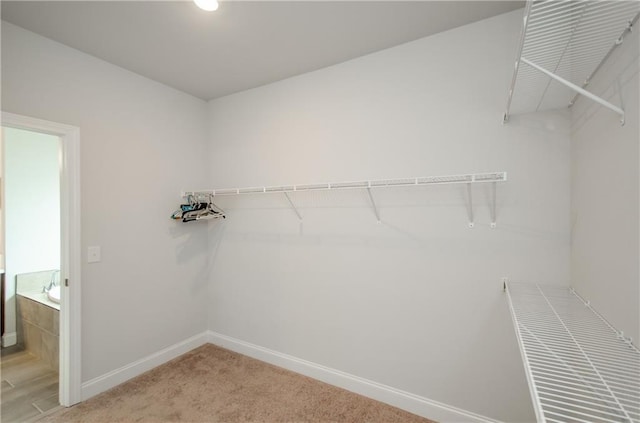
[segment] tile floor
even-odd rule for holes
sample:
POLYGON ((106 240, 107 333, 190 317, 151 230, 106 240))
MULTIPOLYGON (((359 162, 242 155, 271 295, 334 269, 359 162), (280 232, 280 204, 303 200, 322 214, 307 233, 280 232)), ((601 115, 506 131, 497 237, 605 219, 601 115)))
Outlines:
POLYGON ((3 423, 24 422, 32 421, 54 408, 59 406, 58 399, 58 374, 38 358, 25 350, 3 349, 1 360, 1 394, 0 419, 3 423))

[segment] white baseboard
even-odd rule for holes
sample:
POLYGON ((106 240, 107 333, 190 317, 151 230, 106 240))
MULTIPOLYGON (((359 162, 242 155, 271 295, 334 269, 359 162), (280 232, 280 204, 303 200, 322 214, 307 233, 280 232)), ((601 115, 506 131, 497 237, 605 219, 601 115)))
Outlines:
POLYGON ((2 337, 2 347, 7 347, 12 346, 17 344, 17 333, 15 332, 11 332, 9 333, 5 333, 2 337))
POLYGON ((208 342, 208 332, 203 332, 171 346, 117 369, 83 383, 81 396, 83 401, 120 384, 128 380, 171 360, 208 342))
POLYGON ((134 362, 88 381, 82 384, 82 401, 86 400, 196 348, 207 343, 213 344, 230 350, 295 372, 385 403, 424 417, 444 423, 449 422, 499 423, 499 421, 435 401, 404 391, 279 352, 211 331, 206 331, 134 362))
POLYGON ((385 385, 314 363, 214 332, 208 331, 207 342, 239 353, 307 376, 347 390, 385 403, 424 417, 441 422, 468 422, 499 423, 496 420, 438 402, 385 385))

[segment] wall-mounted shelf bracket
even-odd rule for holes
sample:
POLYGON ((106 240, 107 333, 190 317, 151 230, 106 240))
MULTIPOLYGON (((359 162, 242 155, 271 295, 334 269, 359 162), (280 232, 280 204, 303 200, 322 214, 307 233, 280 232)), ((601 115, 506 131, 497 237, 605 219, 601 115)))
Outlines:
POLYGON ((467 199, 467 205, 468 217, 469 221, 468 226, 470 228, 474 228, 474 218, 473 209, 472 196, 471 183, 468 183, 466 187, 467 199))
MULTIPOLYGON (((616 86, 619 98, 620 106, 623 111, 625 109, 624 102, 622 86, 620 80, 620 78, 616 78, 616 86)), ((625 117, 624 112, 621 119, 621 124, 624 125, 625 123, 625 117)))
MULTIPOLYGON (((474 177, 472 175, 471 181, 466 184, 466 193, 468 220, 468 228, 474 228, 475 224, 474 220, 473 200, 472 191, 472 182, 476 182, 474 177)), ((496 183, 495 181, 491 183, 491 194, 490 215, 491 219, 490 226, 493 230, 497 227, 496 220, 496 183)))
POLYGON ((299 220, 302 220, 302 217, 298 210, 290 198, 287 192, 283 192, 283 193, 291 206, 293 210, 297 216, 299 220))
POLYGON ((371 202, 373 210, 377 220, 377 223, 381 223, 380 215, 373 196, 370 187, 367 187, 367 192, 371 202))
POLYGON ((492 182, 491 193, 491 220, 490 227, 493 229, 497 228, 496 227, 496 182, 492 182))
POLYGON ((621 116, 621 124, 624 125, 625 119, 625 113, 623 109, 612 104, 598 96, 563 78, 523 57, 520 58, 522 62, 541 72, 560 83, 582 95, 596 102, 618 114, 621 116))
POLYGON ((508 95, 506 110, 503 116, 503 124, 507 123, 509 119, 509 114, 520 65, 520 58, 522 54, 526 33, 530 19, 531 9, 533 4, 533 0, 526 0, 523 18, 523 23, 520 34, 519 39, 517 58, 515 62, 514 69, 508 95))

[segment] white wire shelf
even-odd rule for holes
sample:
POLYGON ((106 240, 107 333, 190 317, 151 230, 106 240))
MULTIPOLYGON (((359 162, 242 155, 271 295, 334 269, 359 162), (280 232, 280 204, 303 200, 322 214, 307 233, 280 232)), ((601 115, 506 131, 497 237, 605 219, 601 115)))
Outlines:
POLYGON ((518 113, 572 106, 580 95, 587 97, 620 115, 623 124, 624 118, 622 92, 619 92, 619 107, 586 90, 591 80, 611 54, 622 42, 640 16, 640 3, 636 0, 545 0, 541 1, 527 0, 523 21, 520 44, 508 97, 504 121, 508 120, 510 113, 518 113))
POLYGON ((194 196, 195 197, 224 196, 250 194, 280 193, 284 195, 300 220, 303 219, 288 194, 296 192, 329 190, 362 189, 367 190, 376 218, 380 223, 380 215, 371 190, 380 188, 456 184, 467 184, 467 194, 469 221, 469 228, 474 226, 471 185, 481 183, 492 183, 491 227, 495 228, 496 224, 495 183, 500 182, 505 182, 507 178, 507 172, 492 172, 471 174, 421 177, 392 179, 356 181, 310 184, 273 186, 238 188, 229 188, 188 191, 182 192, 182 197, 194 196))
POLYGON ((530 284, 506 283, 505 287, 538 422, 640 422, 640 352, 624 334, 618 332, 571 288, 530 284))

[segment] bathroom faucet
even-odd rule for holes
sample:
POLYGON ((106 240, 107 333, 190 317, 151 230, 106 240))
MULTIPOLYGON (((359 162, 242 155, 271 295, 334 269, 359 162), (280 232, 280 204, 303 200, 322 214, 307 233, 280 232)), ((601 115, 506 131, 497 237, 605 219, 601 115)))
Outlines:
POLYGON ((48 287, 43 288, 43 292, 47 292, 57 285, 56 282, 55 277, 57 273, 60 273, 60 270, 57 270, 52 273, 50 282, 48 286, 48 287))

